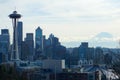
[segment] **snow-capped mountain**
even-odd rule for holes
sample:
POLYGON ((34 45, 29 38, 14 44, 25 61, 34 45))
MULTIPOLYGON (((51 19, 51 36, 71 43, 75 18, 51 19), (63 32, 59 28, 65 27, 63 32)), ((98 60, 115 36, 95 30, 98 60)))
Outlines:
POLYGON ((112 48, 116 48, 118 46, 118 42, 114 40, 114 36, 111 34, 107 32, 102 32, 95 35, 95 36, 88 40, 83 41, 76 41, 66 42, 62 42, 63 45, 67 47, 79 47, 81 43, 82 42, 89 42, 89 46, 92 47, 103 47, 112 48))
POLYGON ((98 34, 91 39, 89 40, 88 41, 91 47, 92 46, 96 46, 107 47, 112 48, 113 47, 117 47, 117 43, 114 39, 113 35, 109 33, 105 32, 102 32, 98 34))

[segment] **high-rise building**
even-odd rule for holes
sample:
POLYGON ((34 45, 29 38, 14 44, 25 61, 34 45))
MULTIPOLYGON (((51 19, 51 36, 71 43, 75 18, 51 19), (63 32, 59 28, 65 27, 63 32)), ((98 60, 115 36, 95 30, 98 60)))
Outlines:
POLYGON ((88 42, 82 42, 79 48, 79 52, 80 60, 78 61, 79 65, 85 66, 84 65, 88 64, 88 59, 87 58, 89 50, 88 46, 88 42))
POLYGON ((42 54, 43 46, 43 38, 42 29, 39 27, 38 27, 35 32, 35 54, 42 54))
POLYGON ((79 48, 78 47, 79 51, 78 49, 79 55, 79 59, 78 64, 82 66, 88 65, 92 65, 93 64, 94 56, 94 48, 88 47, 88 42, 82 42, 79 48))
POLYGON ((21 49, 23 38, 23 24, 20 20, 17 25, 17 36, 18 40, 17 38, 18 42, 18 51, 20 59, 21 59, 21 49))
POLYGON ((22 43, 21 51, 22 49, 21 54, 21 60, 26 61, 30 60, 29 59, 30 52, 28 42, 24 41, 22 43))
POLYGON ((62 54, 64 54, 63 50, 65 50, 65 48, 64 47, 60 45, 59 39, 52 34, 50 34, 48 39, 46 41, 46 46, 45 44, 46 47, 45 52, 47 53, 45 53, 48 58, 56 59, 60 59, 62 56, 62 54), (61 55, 60 56, 59 53, 62 53, 61 55), (59 56, 59 58, 57 57, 59 56))
POLYGON ((94 60, 94 64, 104 64, 104 56, 103 51, 101 47, 96 47, 95 49, 94 60))
POLYGON ((3 29, 1 30, 0 41, 0 56, 1 54, 0 59, 1 59, 0 62, 4 62, 8 61, 9 50, 10 46, 10 41, 9 30, 7 29, 3 29))
POLYGON ((49 35, 50 44, 53 46, 60 45, 59 39, 52 34, 49 35))
POLYGON ((82 42, 79 48, 80 58, 80 60, 86 60, 87 55, 88 51, 88 42, 82 42))
MULTIPOLYGON (((25 40, 25 44, 28 45, 25 47, 28 47, 28 54, 27 52, 28 56, 28 60, 32 61, 33 60, 34 50, 34 46, 33 33, 27 33, 26 36, 25 40)), ((22 53, 25 54, 27 53, 22 53)))

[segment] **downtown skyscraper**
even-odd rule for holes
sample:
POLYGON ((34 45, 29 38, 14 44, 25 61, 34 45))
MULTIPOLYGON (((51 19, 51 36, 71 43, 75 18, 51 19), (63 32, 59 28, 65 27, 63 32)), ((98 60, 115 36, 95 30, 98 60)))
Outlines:
POLYGON ((0 63, 3 62, 4 62, 8 61, 10 57, 9 53, 10 43, 10 39, 9 30, 7 29, 3 29, 1 30, 0 41, 0 63))
POLYGON ((20 59, 21 59, 21 50, 23 38, 23 22, 19 21, 17 24, 17 36, 18 40, 17 38, 18 42, 18 51, 20 59))
POLYGON ((27 33, 26 36, 25 40, 22 45, 23 49, 22 47, 22 58, 23 60, 27 60, 32 61, 33 60, 34 50, 34 46, 33 33, 27 33))
POLYGON ((43 46, 43 36, 42 29, 39 27, 38 27, 35 32, 35 53, 38 54, 42 54, 43 46))

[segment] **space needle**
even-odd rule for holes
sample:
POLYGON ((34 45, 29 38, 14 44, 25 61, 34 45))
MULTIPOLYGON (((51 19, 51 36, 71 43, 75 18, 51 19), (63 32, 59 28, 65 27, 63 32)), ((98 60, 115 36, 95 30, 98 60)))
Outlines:
POLYGON ((13 11, 13 13, 9 15, 9 19, 10 17, 12 19, 13 31, 13 42, 12 49, 11 60, 16 60, 14 61, 19 60, 21 59, 19 59, 18 46, 18 42, 17 38, 18 40, 17 36, 18 38, 17 33, 17 27, 18 19, 22 18, 21 17, 21 14, 17 14, 17 11, 13 11))

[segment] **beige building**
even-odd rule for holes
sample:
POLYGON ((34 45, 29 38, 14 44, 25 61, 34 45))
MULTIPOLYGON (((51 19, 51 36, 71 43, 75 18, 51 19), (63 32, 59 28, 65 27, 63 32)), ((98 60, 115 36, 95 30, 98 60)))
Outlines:
POLYGON ((50 69, 57 73, 59 73, 63 71, 64 68, 65 70, 65 60, 59 60, 47 59, 48 60, 43 60, 42 63, 42 68, 46 69, 50 69))

